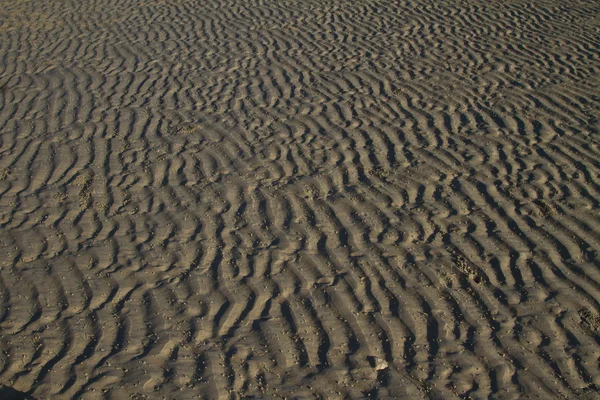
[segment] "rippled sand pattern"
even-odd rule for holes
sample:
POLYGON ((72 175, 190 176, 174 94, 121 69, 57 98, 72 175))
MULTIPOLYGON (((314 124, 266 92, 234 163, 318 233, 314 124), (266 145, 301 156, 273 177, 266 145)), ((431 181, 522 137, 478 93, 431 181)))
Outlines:
POLYGON ((557 399, 600 398, 600 2, 593 0, 574 1, 208 0, 0 0, 0 383, 39 399, 224 399, 247 398, 557 399))

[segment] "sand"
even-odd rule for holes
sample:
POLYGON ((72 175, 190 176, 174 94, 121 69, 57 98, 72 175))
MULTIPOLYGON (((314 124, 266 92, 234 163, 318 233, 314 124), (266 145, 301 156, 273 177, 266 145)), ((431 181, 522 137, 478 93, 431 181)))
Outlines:
POLYGON ((0 383, 6 391, 41 399, 356 399, 365 398, 434 399, 600 399, 600 5, 599 1, 419 0, 220 0, 0 0, 0 383))

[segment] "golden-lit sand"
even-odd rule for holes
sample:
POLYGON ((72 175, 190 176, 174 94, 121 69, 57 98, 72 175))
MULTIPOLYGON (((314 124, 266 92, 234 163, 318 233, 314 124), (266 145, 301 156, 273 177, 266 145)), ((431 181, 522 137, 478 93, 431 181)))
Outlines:
POLYGON ((146 0, 0 0, 0 384, 36 399, 365 399, 600 399, 600 134, 600 5, 599 1, 393 0, 146 0))

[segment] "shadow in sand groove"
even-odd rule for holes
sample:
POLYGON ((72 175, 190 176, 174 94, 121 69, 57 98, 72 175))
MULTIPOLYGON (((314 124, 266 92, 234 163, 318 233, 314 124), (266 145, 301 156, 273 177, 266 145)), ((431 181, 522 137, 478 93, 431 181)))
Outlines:
POLYGON ((34 398, 30 396, 25 393, 3 385, 0 385, 0 399, 5 400, 35 400, 34 398))

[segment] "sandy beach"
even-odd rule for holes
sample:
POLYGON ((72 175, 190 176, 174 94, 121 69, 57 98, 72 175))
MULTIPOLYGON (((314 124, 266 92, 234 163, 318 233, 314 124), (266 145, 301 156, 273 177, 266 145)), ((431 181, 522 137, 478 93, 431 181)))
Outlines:
POLYGON ((600 2, 593 0, 407 0, 0 0, 0 387, 0 394, 20 399, 169 399, 600 399, 600 2))

